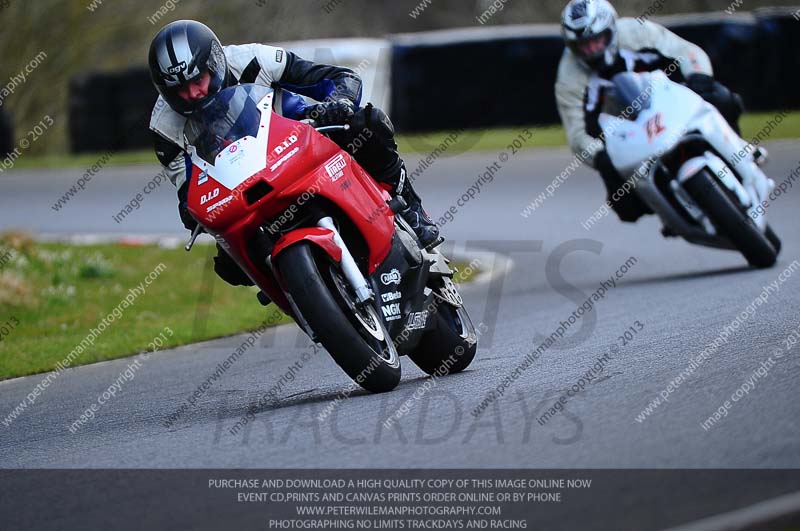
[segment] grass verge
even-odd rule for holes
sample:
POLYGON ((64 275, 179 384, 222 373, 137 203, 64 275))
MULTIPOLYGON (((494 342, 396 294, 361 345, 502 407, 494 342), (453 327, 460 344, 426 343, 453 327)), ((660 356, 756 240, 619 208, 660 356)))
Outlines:
MULTIPOLYGON (((420 135, 398 135, 398 142, 401 153, 429 154, 443 141, 449 136, 455 140, 447 150, 448 155, 469 151, 491 151, 510 150, 509 144, 516 138, 524 138, 528 135, 519 136, 527 129, 533 133, 532 137, 524 142, 522 149, 533 148, 560 147, 566 146, 566 136, 561 126, 529 126, 525 127, 479 130, 451 131, 420 135)), ((748 113, 742 116, 740 123, 745 141, 750 141, 766 124, 770 120, 774 120, 776 114, 772 112, 765 113, 748 113)), ((800 138, 800 113, 794 112, 788 115, 772 131, 769 140, 793 139, 800 138)))
MULTIPOLYGON (((181 249, 166 249, 153 245, 131 246, 116 244, 76 245, 37 242, 20 233, 0 235, 0 380, 49 371, 68 355, 117 307, 121 311, 84 351, 73 360, 72 366, 119 358, 148 350, 157 336, 163 343, 162 349, 257 329, 266 320, 275 325, 292 321, 272 304, 265 309, 256 299, 257 288, 231 287, 213 273, 211 257, 217 253, 213 245, 197 245, 190 254, 181 249), (160 265, 165 265, 128 307, 122 303, 132 288, 137 292, 148 275, 160 265)), ((461 270, 467 264, 454 264, 461 270)))
MULTIPOLYGON (((566 138, 562 126, 528 126, 512 128, 501 128, 455 132, 448 131, 427 134, 397 135, 401 153, 424 155, 431 153, 448 135, 457 134, 457 139, 448 150, 448 154, 456 154, 467 151, 498 151, 504 149, 527 128, 534 136, 524 144, 523 148, 559 147, 566 145, 566 138)), ((15 167, 21 168, 76 167, 89 168, 101 158, 104 154, 24 156, 17 161, 15 167)), ((108 161, 107 166, 117 166, 137 164, 156 164, 156 158, 151 150, 114 153, 108 161)), ((800 115, 793 111, 772 132, 769 140, 789 139, 800 138, 800 115)), ((747 113, 740 120, 745 139, 749 141, 770 120, 774 118, 775 113, 747 113)))
MULTIPOLYGON (((164 249, 155 245, 129 246, 115 244, 79 245, 34 242, 24 236, 11 234, 0 237, 0 259, 6 258, 0 272, 0 334, 7 331, 0 342, 0 379, 48 371, 67 356, 111 312, 160 264, 166 266, 130 307, 122 308, 122 316, 115 319, 71 365, 78 365, 118 358, 145 351, 160 333, 166 348, 256 329, 274 310, 274 306, 265 308, 257 302, 255 288, 231 287, 213 273, 211 257, 216 251, 212 245, 198 245, 190 254, 181 249, 164 249), (165 333, 165 326, 173 332, 165 333)), ((289 322, 289 317, 283 316, 279 322, 289 322)))

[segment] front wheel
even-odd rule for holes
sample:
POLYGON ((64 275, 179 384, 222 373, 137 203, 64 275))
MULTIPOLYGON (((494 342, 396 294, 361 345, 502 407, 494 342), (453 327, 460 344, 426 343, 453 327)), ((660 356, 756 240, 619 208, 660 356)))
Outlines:
POLYGON ((419 344, 409 356, 414 363, 427 374, 439 376, 461 372, 468 367, 475 357, 477 346, 477 334, 469 316, 463 304, 455 305, 445 300, 437 298, 438 304, 434 313, 435 324, 434 328, 425 333, 421 339, 419 344))
POLYGON ((399 357, 394 344, 377 314, 374 305, 357 305, 355 294, 346 281, 337 263, 311 245, 302 242, 288 248, 279 256, 277 266, 288 291, 298 309, 336 363, 357 383, 370 392, 385 392, 394 389, 400 381, 401 371, 399 357))
POLYGON ((705 170, 692 177, 683 184, 685 188, 695 202, 705 213, 722 236, 727 237, 746 259, 751 266, 762 268, 767 268, 774 265, 778 254, 767 236, 759 229, 748 215, 734 203, 722 187, 709 171, 705 170))
POLYGON ((782 243, 780 239, 768 223, 765 230, 765 235, 769 241, 773 246, 776 252, 776 254, 780 254, 782 247, 782 243))

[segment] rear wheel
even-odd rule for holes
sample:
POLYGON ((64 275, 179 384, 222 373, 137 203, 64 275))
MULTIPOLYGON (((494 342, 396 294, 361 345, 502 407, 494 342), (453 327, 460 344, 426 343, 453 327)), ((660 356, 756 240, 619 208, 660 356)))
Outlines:
POLYGON ((278 259, 278 269, 294 302, 309 325, 337 364, 357 383, 367 390, 373 392, 383 392, 392 390, 399 384, 401 373, 399 355, 373 304, 359 305, 352 289, 347 282, 337 263, 308 243, 298 243, 285 250, 278 259))
POLYGON ((692 198, 705 213, 722 236, 727 237, 742 254, 751 266, 765 268, 773 266, 777 258, 777 251, 766 234, 761 231, 743 209, 739 208, 731 199, 714 177, 707 170, 699 173, 692 177, 683 184, 685 188, 692 198))
MULTIPOLYGON (((437 308, 434 314, 435 328, 426 332, 413 352, 409 354, 409 358, 421 369, 428 374, 444 375, 457 373, 467 368, 474 359, 477 348, 477 334, 463 303, 456 305, 439 297, 437 308)), ((455 286, 450 282, 450 289, 455 290, 455 286)))

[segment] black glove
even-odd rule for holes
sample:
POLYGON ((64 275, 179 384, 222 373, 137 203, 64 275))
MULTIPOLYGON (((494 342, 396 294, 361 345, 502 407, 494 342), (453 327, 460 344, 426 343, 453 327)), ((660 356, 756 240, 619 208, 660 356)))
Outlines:
POLYGON ((193 232, 198 224, 189 211, 187 205, 188 182, 185 182, 178 191, 178 209, 180 218, 185 228, 193 232))
POLYGON ((741 135, 738 122, 740 117, 744 110, 743 101, 739 95, 720 83, 715 81, 713 77, 703 74, 692 74, 687 79, 687 86, 699 95, 706 101, 715 106, 738 135, 741 135))
POLYGON ((594 167, 598 170, 605 181, 614 180, 621 182, 621 179, 606 150, 602 150, 597 152, 594 158, 594 167))
POLYGON ((306 117, 315 121, 317 126, 325 126, 346 124, 355 115, 355 106, 349 99, 340 99, 339 100, 320 103, 309 107, 306 113, 306 117))
POLYGON ((696 93, 708 101, 711 100, 714 89, 714 78, 708 75, 700 73, 695 73, 688 76, 686 83, 687 86, 696 93))
POLYGON ((652 213, 652 210, 641 200, 633 189, 624 189, 624 180, 612 163, 606 150, 602 150, 595 155, 594 161, 595 167, 600 173, 607 190, 607 199, 610 203, 612 208, 621 220, 627 222, 633 222, 637 220, 642 216, 646 214, 652 213), (616 193, 617 198, 613 199, 616 193))
POLYGON ((253 282, 249 277, 218 243, 217 245, 218 255, 214 257, 214 270, 221 279, 234 286, 254 286, 253 282))

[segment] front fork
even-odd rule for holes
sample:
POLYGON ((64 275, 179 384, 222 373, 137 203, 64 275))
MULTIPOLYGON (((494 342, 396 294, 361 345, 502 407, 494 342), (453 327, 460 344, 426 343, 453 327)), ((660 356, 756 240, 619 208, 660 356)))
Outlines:
POLYGON ((374 298, 374 294, 360 270, 346 245, 339 234, 331 217, 327 216, 320 219, 317 224, 320 227, 329 230, 333 233, 333 237, 334 243, 342 250, 341 265, 343 274, 355 291, 357 301, 362 304, 369 302, 374 298))

